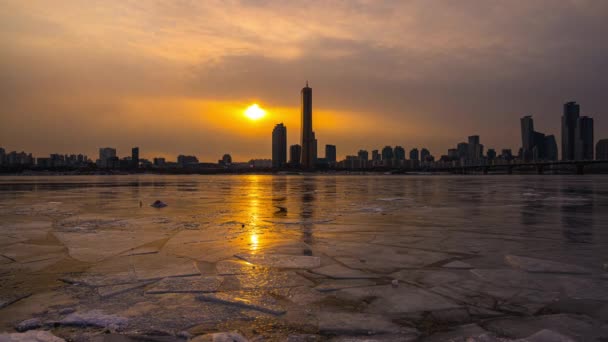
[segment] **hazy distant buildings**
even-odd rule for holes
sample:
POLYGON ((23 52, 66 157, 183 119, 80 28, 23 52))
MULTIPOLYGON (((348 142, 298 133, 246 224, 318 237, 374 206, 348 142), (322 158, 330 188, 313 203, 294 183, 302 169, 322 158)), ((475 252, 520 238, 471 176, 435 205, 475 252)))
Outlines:
POLYGON ((301 146, 297 144, 290 146, 290 156, 289 163, 292 167, 296 167, 300 165, 300 160, 302 152, 301 146))
POLYGON ((131 167, 134 168, 139 168, 140 157, 139 156, 139 147, 134 147, 133 149, 132 147, 131 159, 131 163, 132 163, 131 167))
POLYGON ((275 126, 272 133, 272 167, 276 168, 280 168, 285 166, 287 162, 287 131, 285 126, 281 123, 275 126))
POLYGON ((301 91, 301 146, 302 150, 301 165, 305 168, 309 169, 314 167, 316 156, 316 141, 313 130, 312 115, 312 89, 309 87, 307 82, 306 86, 301 91))
POLYGON ((177 163, 179 167, 183 168, 196 166, 199 162, 196 156, 183 155, 179 155, 177 159, 177 163))
POLYGON ((99 158, 96 163, 98 167, 103 168, 111 168, 115 166, 114 164, 117 162, 116 149, 114 148, 104 147, 106 148, 100 148, 99 151, 99 158))
POLYGON ((382 159, 383 163, 384 161, 388 162, 392 161, 394 157, 393 150, 391 146, 385 146, 382 150, 382 159))
POLYGON ((417 148, 413 148, 410 152, 410 160, 413 161, 419 161, 419 152, 417 148))
POLYGON ((422 148, 420 153, 420 157, 421 161, 426 162, 431 161, 431 155, 429 150, 425 148, 422 148))
POLYGON ((369 155, 368 151, 364 150, 359 150, 357 155, 358 159, 364 162, 368 162, 369 160, 369 155))
POLYGON ((557 144, 554 135, 545 136, 545 134, 535 131, 532 116, 525 116, 520 119, 522 143, 521 156, 522 161, 541 161, 545 160, 552 161, 557 160, 557 144))
POLYGON ((326 145, 325 148, 325 157, 326 161, 329 165, 330 166, 335 166, 336 164, 337 153, 336 146, 334 145, 326 145))
POLYGON ((568 160, 576 160, 576 142, 576 127, 580 113, 580 106, 575 102, 568 102, 563 105, 563 111, 561 131, 562 147, 562 160, 566 161, 568 160))
POLYGON ((578 118, 576 127, 575 128, 575 160, 593 160, 594 150, 593 152, 594 144, 594 134, 593 119, 586 116, 582 116, 578 118))
POLYGON ((495 160, 497 156, 497 154, 495 150, 493 149, 488 149, 487 152, 487 160, 491 162, 495 160))
POLYGON ((379 152, 379 150, 373 150, 372 153, 372 161, 375 162, 379 162, 381 160, 381 156, 379 152))
POLYGON ((394 159, 398 161, 404 161, 406 158, 406 153, 404 148, 400 146, 396 146, 394 149, 394 159))
POLYGON ((272 160, 270 159, 253 159, 249 161, 249 166, 252 168, 271 168, 272 166, 272 160))
POLYGON ((603 140, 599 140, 596 146, 596 160, 608 160, 608 139, 601 139, 603 140))
POLYGON ((481 159, 483 155, 483 145, 480 144, 480 138, 478 135, 468 136, 468 154, 467 158, 470 163, 473 164, 478 164, 481 159))
POLYGON ((162 168, 164 167, 166 162, 165 159, 166 158, 159 157, 155 157, 157 158, 153 158, 153 164, 155 167, 162 168))
POLYGON ((218 160, 218 164, 221 166, 228 167, 232 165, 232 158, 230 154, 224 154, 222 157, 222 159, 218 160))

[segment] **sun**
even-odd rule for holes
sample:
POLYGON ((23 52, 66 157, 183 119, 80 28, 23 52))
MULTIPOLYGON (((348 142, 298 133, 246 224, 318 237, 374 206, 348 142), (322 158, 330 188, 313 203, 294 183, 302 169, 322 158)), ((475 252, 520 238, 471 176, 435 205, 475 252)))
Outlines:
POLYGON ((249 119, 254 120, 258 120, 265 116, 266 115, 266 111, 264 109, 260 108, 258 104, 253 104, 245 110, 245 114, 249 119))

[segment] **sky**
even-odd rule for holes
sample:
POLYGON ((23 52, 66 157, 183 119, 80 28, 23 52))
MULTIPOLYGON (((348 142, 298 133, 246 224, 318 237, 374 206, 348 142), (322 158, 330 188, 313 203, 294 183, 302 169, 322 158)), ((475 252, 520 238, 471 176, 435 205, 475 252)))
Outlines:
POLYGON ((25 150, 41 157, 50 153, 86 153, 95 160, 99 147, 116 147, 120 156, 128 155, 132 146, 139 146, 143 158, 162 156, 174 161, 178 154, 192 154, 204 161, 215 161, 228 152, 238 161, 271 157, 271 128, 282 121, 287 127, 288 144, 300 143, 300 91, 307 80, 313 89, 313 123, 321 152, 325 144, 337 144, 338 158, 354 154, 360 149, 380 149, 386 145, 429 149, 437 158, 470 135, 478 134, 486 148, 518 150, 521 145, 519 118, 533 114, 536 131, 556 135, 559 145, 562 104, 573 99, 581 104, 581 113, 595 118, 595 140, 608 137, 608 0, 505 0, 293 1, 81 0, 0 0, 0 146, 8 150, 25 150), (254 102, 267 111, 267 116, 253 122, 244 115, 244 110, 254 102))

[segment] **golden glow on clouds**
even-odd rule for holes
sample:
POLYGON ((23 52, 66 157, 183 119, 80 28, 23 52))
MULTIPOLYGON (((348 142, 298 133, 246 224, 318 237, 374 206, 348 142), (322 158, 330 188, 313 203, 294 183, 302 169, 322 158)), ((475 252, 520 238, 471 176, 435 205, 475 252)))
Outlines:
POLYGON ((262 118, 266 115, 266 111, 263 109, 257 104, 253 104, 247 108, 244 113, 246 117, 247 117, 252 120, 258 120, 262 118))

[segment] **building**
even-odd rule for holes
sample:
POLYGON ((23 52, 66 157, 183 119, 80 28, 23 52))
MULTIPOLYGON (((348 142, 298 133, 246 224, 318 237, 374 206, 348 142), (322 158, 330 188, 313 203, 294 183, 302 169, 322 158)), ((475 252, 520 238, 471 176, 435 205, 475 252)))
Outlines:
POLYGON ((302 167, 309 169, 314 168, 316 156, 315 149, 316 141, 313 130, 312 113, 312 89, 309 87, 307 82, 305 87, 301 91, 301 146, 302 150, 301 163, 302 167))
POLYGON ((589 117, 585 116, 578 117, 576 128, 575 126, 575 160, 593 160, 594 150, 593 152, 594 142, 594 126, 593 119, 589 117))
POLYGON ((400 146, 396 146, 394 149, 394 159, 398 161, 404 161, 406 158, 405 153, 406 155, 406 153, 404 148, 400 146))
POLYGON ((357 155, 358 159, 364 162, 368 162, 369 158, 369 154, 368 151, 364 150, 359 150, 357 155))
POLYGON ((177 159, 177 163, 179 167, 189 167, 196 166, 199 162, 196 156, 180 155, 179 155, 177 159))
POLYGON ((99 158, 96 163, 98 167, 105 168, 109 168, 112 166, 110 162, 111 160, 115 162, 116 154, 116 149, 114 148, 104 147, 106 148, 100 148, 99 151, 99 158))
POLYGON ((156 167, 161 167, 161 168, 165 166, 166 160, 165 162, 165 158, 159 157, 155 157, 157 158, 153 158, 153 165, 156 167))
POLYGON ((318 142, 316 138, 315 132, 312 132, 313 139, 312 150, 312 155, 313 165, 316 165, 318 156, 318 142))
POLYGON ((468 158, 468 152, 469 148, 468 143, 464 142, 462 142, 457 145, 457 151, 458 159, 462 161, 460 162, 466 161, 468 158))
POLYGON ((297 145, 291 145, 290 148, 290 155, 289 164, 294 167, 296 167, 300 165, 300 160, 302 152, 301 153, 302 150, 300 145, 296 144, 297 145))
POLYGON ((428 149, 424 148, 422 148, 420 154, 421 161, 425 162, 432 161, 430 160, 431 158, 430 152, 428 149))
POLYGON ((545 134, 535 131, 532 116, 524 116, 521 120, 521 126, 522 146, 520 159, 524 161, 539 161, 548 160, 550 161, 557 160, 556 154, 557 146, 554 135, 545 136, 545 134))
POLYGON ((562 160, 566 161, 569 160, 575 160, 576 148, 576 127, 580 114, 580 106, 576 102, 573 101, 563 104, 563 112, 561 129, 562 149, 562 160))
POLYGON ((280 123, 275 126, 272 133, 272 167, 277 168, 281 168, 286 166, 287 160, 287 132, 286 128, 283 123, 280 123))
POLYGON ((595 157, 596 155, 596 160, 608 160, 608 139, 601 139, 603 140, 599 140, 596 146, 596 152, 595 157))
POLYGON ((232 158, 230 154, 224 154, 222 157, 222 161, 223 165, 224 165, 228 166, 232 164, 232 158))
POLYGON ((251 168, 271 168, 273 163, 271 159, 253 159, 249 161, 249 164, 251 168))
POLYGON ((409 156, 411 161, 419 161, 419 152, 417 148, 413 148, 410 152, 409 156))
POLYGON ((326 145, 325 148, 325 157, 326 161, 329 165, 330 166, 335 166, 336 164, 336 156, 337 152, 336 147, 335 145, 326 145))
POLYGON ((6 157, 6 153, 5 149, 0 147, 0 166, 4 166, 5 164, 6 157))
POLYGON ((131 158, 132 168, 139 168, 140 157, 139 156, 139 147, 136 147, 132 148, 131 158))
POLYGON ((392 161, 394 158, 394 156, 392 147, 388 146, 385 146, 382 150, 382 161, 392 161))
POLYGON ((497 156, 495 149, 488 149, 487 152, 487 160, 490 161, 490 162, 495 160, 497 156))
POLYGON ((373 150, 372 153, 372 161, 379 161, 381 160, 381 156, 379 152, 379 150, 373 150))
POLYGON ((481 159, 483 155, 483 145, 480 144, 480 138, 478 135, 468 136, 468 154, 467 158, 470 163, 473 164, 478 164, 481 159))

